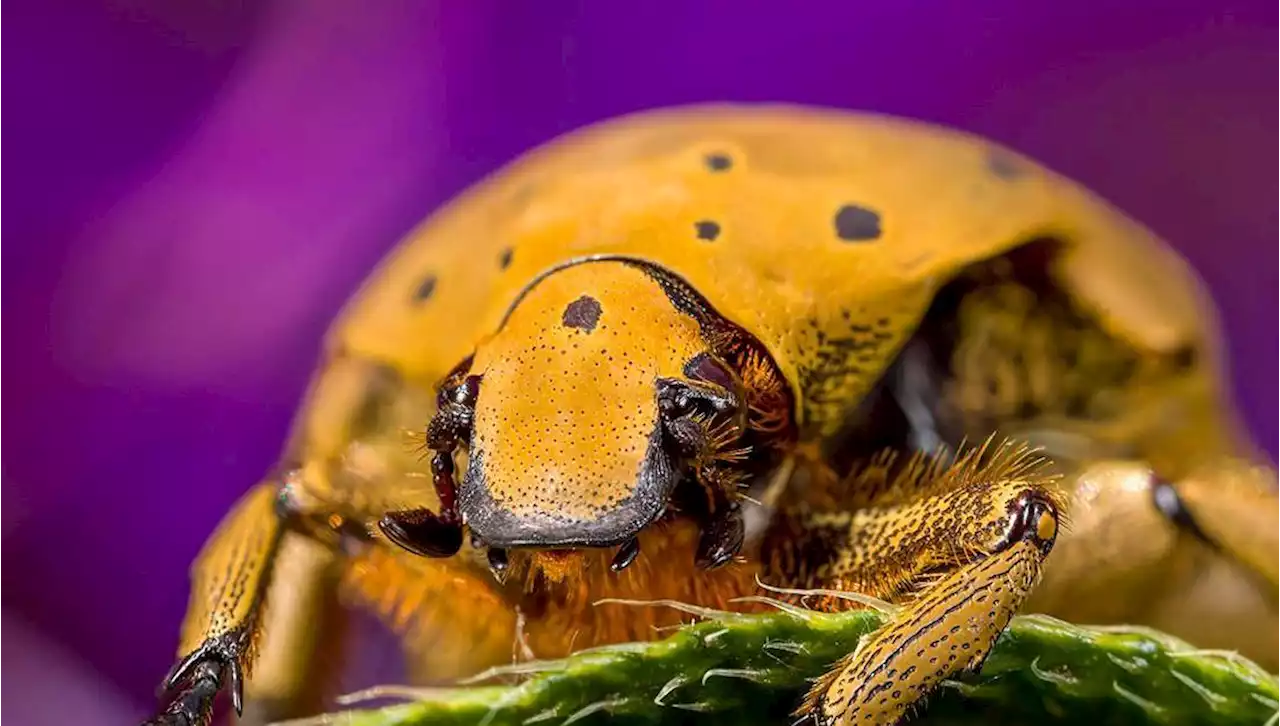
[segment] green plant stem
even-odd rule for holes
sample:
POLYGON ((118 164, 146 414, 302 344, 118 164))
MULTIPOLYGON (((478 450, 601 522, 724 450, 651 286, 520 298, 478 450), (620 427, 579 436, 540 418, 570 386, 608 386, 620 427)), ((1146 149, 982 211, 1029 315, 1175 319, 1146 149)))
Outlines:
MULTIPOLYGON (((849 651, 886 617, 872 609, 830 614, 792 609, 762 616, 702 611, 708 618, 656 642, 623 644, 579 653, 566 659, 493 670, 488 677, 523 681, 506 685, 471 686, 432 692, 423 700, 376 709, 344 711, 314 723, 378 726, 461 725, 507 726, 606 723, 676 724, 681 723, 790 723, 789 714, 812 680, 849 651)), ((1149 631, 1085 628, 1042 616, 1019 616, 1000 639, 980 672, 948 683, 918 712, 920 723, 985 723, 990 722, 1112 724, 1274 724, 1279 700, 1276 677, 1238 656, 1196 650, 1169 636, 1149 631)))

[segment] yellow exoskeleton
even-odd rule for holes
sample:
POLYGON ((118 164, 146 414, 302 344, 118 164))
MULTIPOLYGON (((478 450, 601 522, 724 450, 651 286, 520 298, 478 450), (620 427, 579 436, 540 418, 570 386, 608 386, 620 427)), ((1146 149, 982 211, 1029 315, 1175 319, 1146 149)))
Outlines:
POLYGON ((239 502, 201 553, 168 699, 157 723, 191 723, 207 718, 218 690, 247 691, 247 718, 278 718, 314 711, 335 612, 330 595, 339 589, 371 604, 401 631, 415 677, 441 683, 514 658, 552 657, 596 644, 651 638, 679 614, 591 607, 603 597, 671 598, 713 607, 767 585, 852 590, 906 605, 897 616, 820 680, 797 710, 822 724, 893 723, 943 679, 980 663, 1015 611, 1031 609, 1077 620, 1152 624, 1206 647, 1237 649, 1274 669, 1277 649, 1277 476, 1249 442, 1230 407, 1210 303, 1186 265, 1147 230, 1074 184, 1009 150, 957 132, 888 117, 784 106, 706 106, 644 113, 580 131, 526 155, 429 218, 376 272, 333 328, 322 363, 277 468, 239 502))

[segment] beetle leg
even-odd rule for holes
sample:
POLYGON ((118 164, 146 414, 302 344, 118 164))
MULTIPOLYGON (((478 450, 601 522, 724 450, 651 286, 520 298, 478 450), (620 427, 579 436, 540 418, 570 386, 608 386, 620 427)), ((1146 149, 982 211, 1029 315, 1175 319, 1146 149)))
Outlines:
MULTIPOLYGON (((313 601, 326 596, 328 556, 306 568, 296 549, 283 565, 304 565, 280 571, 282 553, 295 537, 332 551, 349 547, 356 540, 368 542, 368 534, 358 520, 337 514, 331 505, 315 499, 294 470, 275 480, 263 481, 240 499, 205 544, 192 567, 192 590, 180 637, 179 660, 162 686, 169 700, 164 713, 150 724, 205 724, 210 719, 217 690, 227 687, 235 711, 242 714, 245 682, 251 674, 263 635, 266 599, 275 585, 296 590, 286 594, 293 601, 281 617, 298 616, 310 611, 323 618, 323 603, 313 601)), ((302 675, 291 668, 302 653, 293 653, 291 659, 273 651, 274 667, 282 670, 265 674, 278 686, 287 679, 291 686, 306 686, 295 681, 302 675)), ((258 700, 265 696, 289 701, 301 697, 302 688, 285 688, 272 693, 267 684, 255 684, 258 700)), ((308 640, 284 629, 276 634, 300 651, 308 640)), ((294 708, 302 704, 286 703, 284 708, 294 708)))
POLYGON ((222 686, 229 686, 233 705, 239 714, 242 702, 242 673, 248 669, 256 645, 265 591, 270 578, 270 569, 284 531, 277 509, 278 486, 266 482, 253 489, 238 502, 207 543, 193 566, 193 592, 183 626, 179 653, 183 656, 163 685, 172 696, 165 713, 153 723, 200 724, 208 721, 213 698, 222 686))
POLYGON ((1280 565, 1277 552, 1280 535, 1280 510, 1277 492, 1277 473, 1268 467, 1237 460, 1227 460, 1203 466, 1177 482, 1159 482, 1155 491, 1157 506, 1177 524, 1191 531, 1211 546, 1254 571, 1274 590, 1280 580, 1280 565))
MULTIPOLYGON (((948 676, 980 666, 995 641, 1038 580, 1042 563, 1055 541, 1063 501, 1042 464, 1021 448, 1007 446, 970 450, 949 466, 949 459, 917 457, 900 468, 894 459, 881 458, 840 485, 869 498, 851 509, 842 497, 801 493, 782 509, 777 523, 766 535, 762 551, 768 578, 791 587, 855 591, 905 605, 899 613, 815 683, 798 712, 825 726, 837 724, 895 723, 948 676)), ((838 598, 825 595, 810 604, 830 611, 851 606, 838 598)))
POLYGON ((908 710, 945 679, 959 672, 978 669, 1038 578, 1042 557, 1038 543, 1029 538, 989 557, 957 568, 927 588, 900 616, 868 637, 854 653, 843 659, 813 685, 797 715, 811 715, 818 724, 886 724, 898 722, 908 710))
POLYGON ((207 723, 214 699, 222 687, 224 665, 214 659, 207 659, 182 670, 184 685, 179 689, 175 690, 169 706, 164 712, 144 722, 143 726, 193 726, 207 723))
POLYGON ((244 710, 238 726, 258 726, 301 717, 323 711, 326 697, 339 683, 350 624, 349 614, 343 609, 338 590, 342 553, 326 543, 292 532, 285 532, 272 567, 271 582, 265 596, 266 607, 260 624, 262 634, 252 671, 245 683, 244 710))
POLYGON ((1072 498, 1072 528, 1061 537, 1047 562, 1045 576, 1026 607, 1075 622, 1118 623, 1154 627, 1202 647, 1238 651, 1269 669, 1275 669, 1278 632, 1275 571, 1279 523, 1275 470, 1235 460, 1213 461, 1172 482, 1159 479, 1145 462, 1117 460, 1082 465, 1067 480, 1065 489, 1072 498))
POLYGON ((704 569, 714 569, 728 562, 741 550, 745 536, 745 526, 739 503, 735 501, 725 501, 720 504, 719 509, 710 515, 700 535, 698 546, 695 555, 695 562, 698 567, 704 569))
POLYGON ((698 545, 695 552, 695 563, 697 567, 707 570, 718 568, 728 562, 739 553, 744 542, 745 526, 740 504, 726 489, 734 484, 709 481, 704 486, 706 511, 702 513, 702 525, 698 545))

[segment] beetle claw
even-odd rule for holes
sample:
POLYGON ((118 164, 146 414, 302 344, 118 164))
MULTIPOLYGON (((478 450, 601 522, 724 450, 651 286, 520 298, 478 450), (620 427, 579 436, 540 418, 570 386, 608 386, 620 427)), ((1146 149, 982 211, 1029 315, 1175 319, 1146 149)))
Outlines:
POLYGON ((225 684, 237 715, 243 712, 243 674, 238 654, 244 644, 232 633, 206 642, 206 643, 182 659, 172 670, 162 686, 163 694, 173 694, 165 711, 144 722, 144 726, 191 726, 207 722, 216 696, 225 684))
POLYGON ((228 661, 228 686, 233 708, 238 716, 243 716, 243 673, 242 668, 238 659, 233 658, 228 661))
POLYGON ((610 568, 612 572, 620 572, 630 566, 639 554, 640 548, 638 538, 634 537, 627 541, 620 547, 611 563, 610 568))
POLYGON ((723 509, 713 517, 700 536, 695 561, 698 567, 709 570, 721 566, 733 558, 741 549, 744 540, 745 530, 740 509, 735 503, 723 509))
POLYGON ((197 663, 207 656, 207 652, 203 647, 190 653, 178 662, 171 670, 159 689, 161 694, 173 690, 177 684, 185 680, 197 663))

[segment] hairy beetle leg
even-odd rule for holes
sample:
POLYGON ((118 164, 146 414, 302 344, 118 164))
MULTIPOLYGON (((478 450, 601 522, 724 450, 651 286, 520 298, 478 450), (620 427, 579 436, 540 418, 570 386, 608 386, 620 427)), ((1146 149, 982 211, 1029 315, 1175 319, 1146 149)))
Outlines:
MULTIPOLYGON (((898 613, 815 683, 797 713, 822 726, 896 723, 945 679, 980 666, 993 644, 1038 581, 1043 563, 1056 542, 1065 501, 1043 461, 1025 448, 1007 443, 969 450, 953 461, 950 455, 914 458, 904 463, 882 456, 841 482, 827 477, 814 480, 827 491, 810 491, 784 503, 762 546, 768 578, 787 587, 852 591, 903 605, 898 613)), ((841 597, 823 595, 808 604, 824 611, 850 607, 841 597)))
POLYGON ((869 636, 854 653, 844 659, 815 684, 798 713, 809 715, 821 726, 870 723, 879 724, 897 723, 918 700, 928 695, 945 677, 979 668, 997 639, 1035 584, 1043 557, 1039 544, 1023 539, 1001 553, 957 569, 931 586, 896 619, 869 636))

